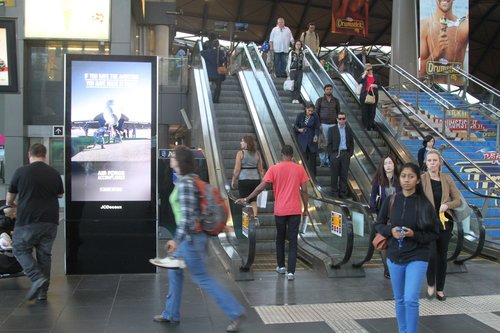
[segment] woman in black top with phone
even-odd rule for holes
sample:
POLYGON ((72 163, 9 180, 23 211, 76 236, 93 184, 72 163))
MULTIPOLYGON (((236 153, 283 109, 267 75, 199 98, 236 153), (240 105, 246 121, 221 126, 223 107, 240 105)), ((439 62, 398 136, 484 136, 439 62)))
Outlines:
POLYGON ((403 192, 396 194, 390 216, 388 217, 390 196, 384 201, 380 210, 375 227, 376 231, 388 238, 387 259, 395 301, 396 315, 400 332, 413 333, 417 332, 419 312, 419 294, 427 269, 430 252, 430 245, 438 236, 438 220, 433 207, 423 192, 419 167, 413 163, 405 163, 400 172, 400 184, 403 192), (390 224, 386 223, 390 219, 390 224))

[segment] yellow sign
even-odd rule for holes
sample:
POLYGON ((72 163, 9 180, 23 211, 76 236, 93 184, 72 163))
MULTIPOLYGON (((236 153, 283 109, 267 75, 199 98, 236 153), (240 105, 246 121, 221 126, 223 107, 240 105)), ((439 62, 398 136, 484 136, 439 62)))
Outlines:
POLYGON ((342 237, 342 215, 343 214, 332 211, 331 214, 331 233, 332 233, 338 236, 342 237))
POLYGON ((242 234, 246 237, 248 238, 249 222, 249 216, 246 212, 242 212, 242 234))

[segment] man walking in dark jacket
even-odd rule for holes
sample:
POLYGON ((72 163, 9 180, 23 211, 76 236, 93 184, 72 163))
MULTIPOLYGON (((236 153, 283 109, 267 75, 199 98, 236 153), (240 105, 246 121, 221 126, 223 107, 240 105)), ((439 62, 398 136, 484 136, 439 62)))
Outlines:
POLYGON ((348 174, 350 159, 354 151, 354 142, 352 129, 350 127, 346 122, 346 114, 343 112, 339 112, 337 118, 338 124, 333 126, 329 130, 327 140, 328 143, 327 150, 329 154, 331 163, 331 192, 334 197, 346 198, 348 190, 347 188, 348 174))

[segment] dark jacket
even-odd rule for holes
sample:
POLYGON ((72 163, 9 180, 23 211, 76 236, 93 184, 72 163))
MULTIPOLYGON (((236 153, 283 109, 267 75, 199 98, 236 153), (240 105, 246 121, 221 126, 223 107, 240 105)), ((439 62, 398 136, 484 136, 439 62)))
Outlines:
MULTIPOLYGON (((338 125, 336 124, 329 129, 328 134, 327 140, 328 144, 327 147, 327 151, 330 155, 333 154, 338 154, 338 150, 340 142, 340 134, 338 125)), ((350 156, 352 156, 354 152, 354 143, 353 134, 352 130, 346 122, 346 141, 347 149, 349 152, 350 156)))
POLYGON ((307 124, 308 125, 304 124, 305 116, 305 112, 302 112, 297 115, 296 120, 294 124, 294 129, 295 129, 299 146, 302 152, 306 152, 307 146, 312 153, 318 152, 318 142, 319 138, 320 130, 319 131, 320 125, 319 118, 317 114, 313 113, 307 124), (303 128, 307 129, 302 133, 298 132, 297 130, 303 128), (318 140, 315 143, 313 140, 316 135, 318 140))
POLYGON ((211 48, 201 51, 201 54, 204 59, 206 64, 207 72, 210 81, 219 79, 219 78, 223 80, 225 77, 225 75, 222 75, 217 72, 217 67, 223 66, 226 61, 226 57, 225 52, 217 48, 211 48), (219 54, 217 57, 217 50, 219 54))
POLYGON ((318 98, 315 104, 315 110, 319 117, 321 123, 328 124, 337 124, 337 117, 340 110, 340 105, 339 100, 332 95, 329 103, 325 96, 318 98))
MULTIPOLYGON (((361 103, 364 103, 367 93, 366 89, 367 81, 367 76, 364 78, 362 77, 358 79, 358 83, 362 84, 361 94, 360 95, 360 99, 361 103)), ((379 75, 374 73, 374 80, 375 78, 374 84, 375 84, 379 87, 381 87, 381 83, 379 75)), ((378 87, 376 90, 374 87, 373 92, 374 93, 376 100, 376 105, 378 102, 379 96, 378 91, 378 87)))
POLYGON ((375 231, 388 238, 387 257, 394 263, 399 264, 403 264, 415 261, 428 261, 430 254, 430 243, 438 238, 439 232, 438 225, 439 221, 429 200, 420 200, 421 207, 417 207, 418 197, 416 193, 406 197, 401 193, 397 193, 395 199, 391 212, 390 221, 391 225, 386 224, 390 199, 388 198, 384 201, 380 210, 375 227, 375 231), (413 237, 408 237, 403 239, 401 249, 397 240, 392 237, 391 229, 396 226, 403 226, 411 229, 415 232, 413 237), (424 229, 419 228, 417 224, 417 214, 423 214, 423 218, 427 221, 426 228, 424 229))
POLYGON ((419 166, 422 171, 427 171, 427 168, 425 162, 425 156, 426 148, 424 147, 418 151, 418 162, 419 166))
MULTIPOLYGON (((384 202, 386 197, 385 188, 381 188, 379 183, 378 180, 372 184, 370 200, 370 204, 371 212, 374 213, 379 213, 376 208, 376 200, 377 194, 381 196, 380 202, 382 203, 384 202)), ((394 185, 396 193, 400 193, 401 192, 401 188, 399 184, 395 182, 394 185)))

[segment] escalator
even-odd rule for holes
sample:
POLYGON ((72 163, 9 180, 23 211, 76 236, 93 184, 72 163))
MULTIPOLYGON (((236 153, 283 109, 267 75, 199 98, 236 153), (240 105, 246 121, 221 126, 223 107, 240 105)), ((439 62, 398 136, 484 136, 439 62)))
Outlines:
MULTIPOLYGON (((312 177, 309 195, 311 199, 309 210, 309 222, 304 226, 301 238, 305 249, 307 247, 311 253, 321 252, 328 255, 324 260, 329 276, 359 276, 364 273, 354 271, 370 258, 373 250, 369 245, 370 236, 372 229, 373 221, 367 205, 350 200, 336 200, 327 196, 324 186, 318 183, 318 177, 312 177), (340 232, 336 235, 333 227, 336 213, 345 224, 344 233, 340 232), (353 249, 361 253, 355 258, 351 258, 353 249), (331 267, 340 268, 334 275, 331 271, 331 267)), ((278 139, 294 146, 295 152, 298 152, 295 136, 292 125, 298 112, 303 112, 303 105, 295 111, 290 111, 287 106, 296 104, 285 104, 292 100, 290 96, 282 91, 282 80, 272 80, 255 44, 248 44, 248 58, 253 62, 248 65, 255 70, 258 81, 262 88, 264 98, 268 105, 270 121, 260 119, 264 123, 275 124, 273 131, 277 131, 279 135, 278 139)), ((302 90, 302 99, 307 100, 316 100, 319 96, 317 92, 312 97, 302 90)), ((278 156, 281 142, 270 139, 269 144, 279 144, 274 148, 278 156)), ((360 192, 356 180, 351 176, 353 189, 356 193, 360 192)), ((361 157, 356 161, 358 168, 353 169, 358 170, 361 157)), ((295 155, 301 164, 300 153, 295 155)), ((329 186, 329 176, 327 175, 326 182, 329 186)))
MULTIPOLYGON (((415 162, 415 159, 404 143, 403 137, 409 133, 418 137, 423 137, 427 134, 431 134, 436 138, 445 141, 447 147, 451 147, 466 160, 473 163, 428 122, 428 118, 422 115, 421 110, 413 109, 403 100, 399 101, 393 97, 385 87, 381 87, 379 92, 380 98, 377 116, 377 135, 384 139, 391 152, 401 164, 407 162, 415 162)), ((448 255, 448 260, 456 265, 449 265, 449 272, 455 271, 460 272, 465 270, 464 262, 478 256, 482 249, 485 239, 484 221, 482 211, 468 200, 468 205, 470 209, 470 215, 465 219, 457 222, 457 226, 454 230, 448 255)), ((355 60, 351 65, 348 72, 338 72, 337 63, 335 56, 330 56, 331 66, 333 70, 330 74, 334 79, 342 82, 341 88, 348 98, 358 99, 355 93, 356 82, 354 78, 361 77, 364 67, 354 56, 348 48, 347 50, 350 54, 350 58, 355 60)), ((398 76, 401 83, 398 88, 429 95, 434 100, 445 109, 450 108, 457 108, 437 94, 421 84, 421 81, 415 78, 398 66, 387 65, 398 76)), ((445 161, 445 169, 457 182, 457 186, 468 194, 483 197, 494 199, 494 197, 478 193, 472 189, 460 177, 450 165, 445 161)))

